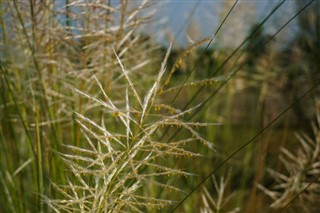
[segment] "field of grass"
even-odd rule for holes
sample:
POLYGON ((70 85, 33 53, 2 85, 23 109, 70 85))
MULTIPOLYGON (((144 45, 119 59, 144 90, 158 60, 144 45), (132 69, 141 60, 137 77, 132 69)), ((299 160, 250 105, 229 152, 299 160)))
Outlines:
POLYGON ((234 48, 216 47, 213 43, 218 42, 226 22, 233 14, 239 4, 238 0, 228 3, 226 12, 222 14, 220 24, 211 37, 191 42, 187 48, 177 48, 173 39, 168 48, 156 42, 152 36, 142 33, 144 24, 154 22, 152 11, 157 8, 157 1, 104 0, 65 1, 63 5, 57 6, 57 1, 19 0, 0 0, 0 189, 0 212, 189 212, 217 213, 232 212, 254 213, 259 212, 319 212, 320 186, 320 112, 319 90, 320 50, 320 0, 296 1, 296 12, 269 36, 264 31, 265 25, 287 1, 281 0, 264 19, 252 26, 243 42, 234 48), (275 43, 277 36, 293 21, 297 21, 299 29, 296 36, 286 48, 278 48, 275 43))

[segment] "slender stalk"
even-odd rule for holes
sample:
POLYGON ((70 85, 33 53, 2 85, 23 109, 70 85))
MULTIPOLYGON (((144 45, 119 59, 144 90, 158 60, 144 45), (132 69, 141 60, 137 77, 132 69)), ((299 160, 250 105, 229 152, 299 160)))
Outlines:
POLYGON ((5 81, 5 82, 7 85, 8 89, 13 101, 18 114, 19 118, 20 119, 23 126, 24 131, 27 137, 27 141, 29 144, 33 154, 34 158, 36 158, 36 154, 35 151, 30 134, 29 133, 28 126, 24 118, 23 117, 17 102, 14 94, 12 90, 8 79, 7 76, 5 68, 0 63, 0 68, 4 77, 5 81))
MULTIPOLYGON (((53 113, 50 108, 49 105, 47 98, 47 94, 45 85, 40 67, 40 66, 37 59, 36 58, 36 45, 31 43, 30 39, 26 30, 24 22, 19 9, 18 7, 17 0, 13 1, 16 12, 18 16, 19 21, 21 25, 28 45, 32 53, 32 59, 39 78, 40 89, 42 93, 41 107, 43 114, 46 110, 44 109, 47 109, 49 113, 48 112, 50 123, 50 127, 51 127, 54 140, 54 141, 53 145, 56 150, 58 147, 58 140, 53 122, 53 113)), ((32 0, 30 0, 31 16, 33 21, 32 22, 32 29, 33 40, 37 42, 37 39, 35 35, 35 27, 34 25, 36 24, 34 11, 33 10, 33 4, 32 0)))
POLYGON ((36 117, 35 115, 36 121, 35 120, 36 128, 36 132, 37 150, 37 156, 38 174, 38 196, 38 200, 39 212, 42 213, 44 209, 43 208, 43 203, 40 196, 44 194, 44 187, 43 174, 42 148, 41 143, 42 145, 41 135, 41 131, 39 123, 40 117, 40 110, 37 106, 36 111, 36 117))

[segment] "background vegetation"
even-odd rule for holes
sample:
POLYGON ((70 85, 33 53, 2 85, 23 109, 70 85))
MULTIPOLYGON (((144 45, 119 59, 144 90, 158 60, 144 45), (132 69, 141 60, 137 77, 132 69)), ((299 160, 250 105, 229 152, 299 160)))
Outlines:
POLYGON ((306 1, 296 1, 296 13, 272 34, 265 33, 265 24, 286 1, 280 1, 261 22, 250 25, 247 37, 236 47, 212 47, 213 38, 217 44, 226 20, 231 18, 240 1, 227 1, 226 8, 221 14, 221 23, 210 38, 195 41, 197 29, 190 24, 188 35, 191 44, 185 49, 165 47, 155 41, 152 36, 143 33, 142 26, 153 21, 153 9, 158 8, 155 1, 74 1, 66 0, 62 7, 56 5, 58 1, 0 1, 1 38, 0 119, 0 212, 236 212, 318 212, 320 189, 320 130, 319 80, 320 60, 320 2, 316 0, 306 1), (274 43, 278 35, 292 20, 296 20, 299 28, 290 45, 280 48, 274 43))

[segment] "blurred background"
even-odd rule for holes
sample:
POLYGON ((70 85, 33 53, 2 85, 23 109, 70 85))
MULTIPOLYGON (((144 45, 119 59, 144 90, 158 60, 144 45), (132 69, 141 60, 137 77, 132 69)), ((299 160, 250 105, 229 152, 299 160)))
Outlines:
MULTIPOLYGON (((207 37, 211 37, 221 22, 228 12, 234 1, 226 0, 162 0, 160 1, 155 1, 156 6, 155 17, 159 21, 146 26, 146 31, 158 40, 167 44, 169 35, 175 38, 177 46, 187 46, 189 42, 187 36, 194 40, 199 40, 207 37)), ((219 37, 219 41, 214 44, 223 47, 234 47, 241 43, 248 34, 251 26, 259 22, 267 16, 267 14, 280 2, 277 0, 272 0, 268 1, 260 0, 240 0, 221 30, 219 37)), ((287 19, 293 15, 302 4, 308 2, 303 0, 299 4, 295 1, 286 1, 264 25, 265 33, 270 34, 274 33, 287 19)), ((281 46, 288 44, 295 36, 299 27, 296 19, 284 30, 279 37, 277 36, 278 45, 281 46)))

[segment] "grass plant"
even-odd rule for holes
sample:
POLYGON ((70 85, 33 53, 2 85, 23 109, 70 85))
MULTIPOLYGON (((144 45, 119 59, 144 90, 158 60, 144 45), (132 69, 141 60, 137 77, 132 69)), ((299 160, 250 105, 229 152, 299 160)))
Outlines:
POLYGON ((316 47, 319 36, 319 22, 311 18, 320 16, 314 6, 320 3, 314 0, 297 3, 297 11, 279 28, 270 36, 265 36, 263 29, 268 21, 285 5, 286 0, 278 2, 265 18, 253 26, 247 37, 233 49, 212 47, 213 43, 219 42, 228 19, 234 15, 240 1, 229 2, 219 25, 210 37, 197 41, 189 39, 192 44, 183 50, 175 52, 172 41, 166 50, 154 41, 152 36, 141 33, 143 25, 153 21, 154 9, 158 6, 155 1, 108 0, 104 1, 16 1, 0 1, 1 75, 0 84, 0 212, 220 212, 245 212, 294 211, 293 207, 298 206, 305 211, 316 212, 320 209, 313 203, 319 198, 319 126, 313 125, 315 138, 310 138, 305 134, 297 135, 300 144, 297 148, 297 154, 279 147, 279 137, 283 146, 289 145, 296 125, 300 128, 315 117, 313 103, 318 97, 318 74, 314 71, 318 66, 318 51, 316 47), (298 36, 294 44, 296 52, 278 50, 271 44, 288 24, 297 19, 302 23, 309 23, 300 29, 309 36, 298 36), (298 52, 304 53, 292 58, 295 69, 280 61, 298 52), (277 159, 279 152, 282 165, 284 173, 277 171, 277 159), (267 170, 275 181, 270 184, 267 170), (271 138, 277 131, 280 136, 275 139, 271 138), (306 11, 314 14, 306 17, 306 11), (289 109, 293 112, 285 117, 289 109), (232 172, 225 175, 231 168, 232 172))
POLYGON ((300 144, 295 150, 294 152, 284 148, 281 149, 281 154, 279 158, 283 166, 283 173, 272 169, 267 170, 274 180, 273 184, 267 188, 259 184, 259 188, 272 198, 274 202, 269 206, 275 209, 279 209, 283 211, 290 207, 291 211, 296 212, 295 208, 301 210, 302 208, 304 212, 316 212, 318 209, 317 204, 319 188, 319 155, 320 146, 319 139, 319 114, 317 117, 317 123, 313 125, 313 130, 314 136, 312 138, 305 134, 295 134, 300 144))

